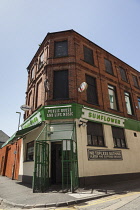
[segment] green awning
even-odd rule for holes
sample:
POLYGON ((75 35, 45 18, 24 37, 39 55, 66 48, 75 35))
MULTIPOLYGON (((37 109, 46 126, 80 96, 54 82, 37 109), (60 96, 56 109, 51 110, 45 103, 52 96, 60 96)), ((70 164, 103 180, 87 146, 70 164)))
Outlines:
POLYGON ((19 130, 12 135, 2 146, 3 147, 10 143, 11 142, 15 141, 14 140, 24 136, 26 134, 30 132, 36 128, 40 126, 41 126, 42 123, 40 123, 35 125, 34 125, 24 129, 20 130, 19 130))

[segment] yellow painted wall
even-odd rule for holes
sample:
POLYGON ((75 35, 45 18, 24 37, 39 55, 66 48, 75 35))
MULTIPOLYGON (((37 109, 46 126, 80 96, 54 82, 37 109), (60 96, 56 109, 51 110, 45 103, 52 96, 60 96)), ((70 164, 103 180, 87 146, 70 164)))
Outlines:
MULTIPOLYGON (((79 176, 79 177, 94 176, 105 175, 118 174, 131 173, 135 173, 140 172, 140 163, 139 165, 140 159, 140 133, 138 132, 133 131, 129 130, 125 130, 126 142, 128 149, 114 148, 114 144, 112 134, 111 126, 107 125, 103 125, 104 137, 105 143, 105 147, 99 147, 87 146, 87 127, 80 126, 80 128, 77 124, 77 136, 78 156, 79 176), (88 160, 87 149, 95 149, 116 150, 121 150, 122 154, 123 160, 88 160), (137 137, 134 137, 134 132, 137 133, 137 137)), ((78 125, 78 120, 77 123, 78 125)))

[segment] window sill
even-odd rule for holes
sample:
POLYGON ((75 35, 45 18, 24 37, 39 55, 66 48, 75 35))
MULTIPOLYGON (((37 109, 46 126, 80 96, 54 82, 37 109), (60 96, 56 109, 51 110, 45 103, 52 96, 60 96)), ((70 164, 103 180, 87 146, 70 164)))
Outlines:
POLYGON ((119 113, 123 113, 119 110, 108 108, 110 110, 115 111, 119 113))
POLYGON ((98 104, 92 103, 85 100, 82 100, 85 102, 89 104, 90 104, 100 107, 100 105, 98 104))
POLYGON ((53 99, 50 101, 54 101, 65 100, 72 100, 69 98, 56 98, 58 99, 53 99))
POLYGON ((67 55, 64 56, 54 56, 53 59, 62 58, 70 57, 67 55))
POLYGON ((116 77, 112 72, 112 74, 108 72, 105 70, 106 73, 114 77, 116 77))
POLYGON ((126 147, 127 148, 119 147, 114 147, 114 149, 130 149, 126 147))
POLYGON ((81 58, 82 61, 92 66, 97 68, 98 67, 94 65, 96 64, 92 64, 82 59, 81 58))
POLYGON ((107 146, 103 146, 95 145, 86 145, 92 147, 97 147, 108 148, 107 146))

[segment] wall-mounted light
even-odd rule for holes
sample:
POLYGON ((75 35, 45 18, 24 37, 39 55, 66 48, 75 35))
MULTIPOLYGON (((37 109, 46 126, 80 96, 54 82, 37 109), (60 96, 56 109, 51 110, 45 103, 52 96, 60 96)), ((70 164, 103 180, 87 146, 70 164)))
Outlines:
POLYGON ((54 130, 54 127, 50 126, 50 129, 48 135, 49 135, 53 134, 54 130))
POLYGON ((79 127, 82 126, 84 127, 88 125, 87 124, 88 120, 87 120, 80 118, 78 123, 79 127))

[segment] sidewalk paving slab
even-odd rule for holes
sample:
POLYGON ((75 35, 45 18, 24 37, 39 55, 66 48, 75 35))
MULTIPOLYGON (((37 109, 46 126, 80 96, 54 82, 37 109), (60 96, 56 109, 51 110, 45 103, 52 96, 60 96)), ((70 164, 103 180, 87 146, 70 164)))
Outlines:
POLYGON ((135 190, 138 191, 140 190, 140 179, 135 180, 131 180, 115 183, 105 184, 100 185, 96 185, 84 188, 78 188, 75 193, 70 193, 72 192, 65 193, 54 191, 49 191, 45 193, 33 193, 32 189, 31 187, 27 185, 27 186, 24 185, 20 182, 16 180, 12 180, 4 176, 0 176, 0 205, 1 203, 10 207, 27 209, 34 208, 59 207, 77 204, 82 202, 86 202, 90 200, 93 200, 117 194, 130 192, 135 190))

